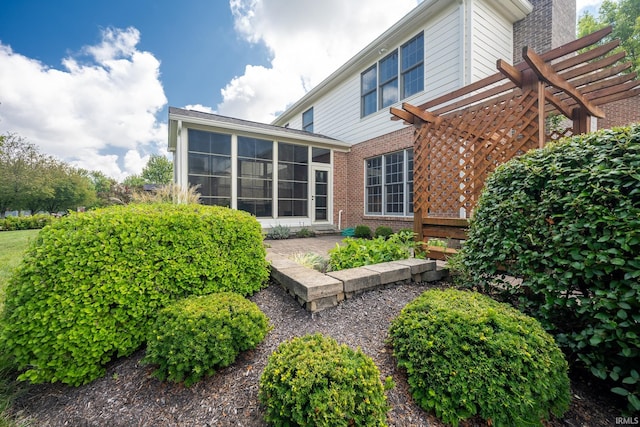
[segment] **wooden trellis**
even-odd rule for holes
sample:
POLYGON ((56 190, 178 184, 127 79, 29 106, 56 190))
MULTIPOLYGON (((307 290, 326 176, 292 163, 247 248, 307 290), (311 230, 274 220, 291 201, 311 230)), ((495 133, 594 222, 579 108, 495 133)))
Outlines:
POLYGON ((472 213, 488 174, 500 164, 531 149, 541 147, 548 141, 590 131, 591 116, 605 117, 599 106, 640 94, 640 81, 636 80, 636 73, 627 73, 632 64, 619 62, 625 57, 625 52, 616 52, 620 42, 616 40, 587 51, 585 49, 599 42, 612 31, 609 27, 540 55, 525 47, 523 51, 524 62, 512 66, 502 60, 497 61, 498 73, 467 86, 418 106, 403 103, 402 109, 390 108, 394 119, 401 119, 414 126, 414 208, 415 228, 419 236, 464 238, 464 232, 455 229, 464 225, 472 213), (545 131, 546 120, 551 114, 564 116, 566 127, 545 131))

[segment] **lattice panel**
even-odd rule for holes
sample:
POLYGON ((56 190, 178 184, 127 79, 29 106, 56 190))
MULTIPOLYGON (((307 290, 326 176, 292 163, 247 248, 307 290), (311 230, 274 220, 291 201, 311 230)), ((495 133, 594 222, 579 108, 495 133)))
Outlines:
POLYGON ((414 203, 416 211, 420 209, 423 216, 442 217, 454 217, 469 216, 477 201, 487 175, 499 165, 518 155, 538 146, 538 121, 537 94, 533 91, 515 91, 509 95, 493 100, 491 104, 470 107, 443 117, 439 125, 432 123, 426 123, 416 129, 414 153, 414 203))
POLYGON ((570 137, 574 135, 574 131, 572 127, 568 127, 568 128, 557 130, 555 130, 551 132, 546 134, 546 141, 555 141, 566 137, 570 137))

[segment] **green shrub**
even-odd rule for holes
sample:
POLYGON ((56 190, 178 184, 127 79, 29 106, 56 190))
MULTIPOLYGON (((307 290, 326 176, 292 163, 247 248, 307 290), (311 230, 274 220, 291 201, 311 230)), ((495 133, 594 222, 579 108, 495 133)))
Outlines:
POLYGON ((282 225, 277 225, 272 227, 267 234, 267 239, 277 240, 281 240, 290 238, 291 232, 290 227, 282 225))
POLYGON ((161 380, 182 382, 188 387, 206 376, 213 375, 216 369, 231 365, 240 352, 255 348, 265 337, 269 329, 268 318, 260 310, 257 305, 240 295, 228 292, 222 292, 205 296, 196 296, 183 299, 169 305, 160 311, 154 324, 148 334, 146 355, 142 363, 158 365, 154 375, 161 380))
POLYGON ((389 334, 399 366, 406 369, 411 392, 417 404, 427 411, 434 411, 438 418, 455 426, 461 421, 477 415, 497 426, 542 425, 541 420, 548 419, 550 413, 560 417, 568 408, 570 399, 566 360, 551 336, 545 332, 537 321, 504 304, 477 293, 449 289, 427 291, 406 306, 392 323, 389 334))
POLYGON ((565 350, 571 363, 584 366, 596 376, 613 382, 614 392, 627 397, 631 410, 640 411, 640 383, 637 369, 640 364, 640 124, 576 137, 530 152, 499 167, 488 180, 471 222, 469 235, 461 254, 462 277, 474 278, 470 285, 479 284, 484 291, 496 293, 499 289, 523 311, 536 317, 565 350), (512 286, 504 280, 499 288, 491 285, 500 281, 499 267, 506 269, 504 273, 524 279, 521 286, 512 286))
POLYGON ((40 229, 49 224, 54 220, 54 216, 47 214, 34 214, 36 215, 20 216, 16 217, 10 216, 4 218, 0 218, 0 231, 12 231, 34 229, 40 229))
POLYGON ((385 226, 380 226, 376 228, 374 235, 374 237, 382 237, 386 238, 393 234, 393 229, 392 231, 391 227, 385 226))
MULTIPOLYGON (((345 345, 339 345, 334 339, 317 334, 295 338, 282 344, 278 348, 270 357, 260 379, 259 399, 266 409, 265 420, 274 425, 321 426, 385 426, 388 407, 379 371, 370 357, 366 355, 359 349, 355 351, 345 345)), ((391 381, 387 379, 387 386, 392 388, 391 381)))
POLYGON ((301 228, 301 229, 296 232, 296 237, 301 238, 315 237, 316 233, 311 229, 304 227, 301 228))
POLYGON ((372 237, 371 231, 370 227, 369 227, 365 225, 359 225, 355 227, 354 233, 354 237, 368 239, 372 237))
POLYGON ((265 286, 268 274, 260 224, 250 214, 225 208, 199 205, 134 204, 125 206, 116 206, 61 218, 42 230, 9 281, 1 326, 0 346, 15 356, 19 369, 25 369, 20 378, 34 382, 62 382, 74 385, 84 384, 104 374, 104 364, 116 356, 129 355, 141 346, 158 310, 173 301, 189 296, 231 291, 244 295, 251 294, 265 286))
POLYGON ((413 250, 417 247, 418 243, 412 240, 407 241, 403 235, 393 234, 389 238, 379 237, 371 240, 363 239, 345 238, 342 245, 337 245, 329 251, 329 262, 328 269, 334 271, 391 261, 410 258, 413 250))

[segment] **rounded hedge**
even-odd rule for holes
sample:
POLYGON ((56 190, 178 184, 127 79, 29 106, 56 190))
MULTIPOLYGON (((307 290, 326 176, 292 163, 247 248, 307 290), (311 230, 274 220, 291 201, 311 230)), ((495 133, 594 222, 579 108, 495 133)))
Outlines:
POLYGON ((615 382, 613 392, 626 396, 632 411, 640 411, 640 377, 638 373, 640 348, 640 124, 625 128, 617 128, 574 137, 525 154, 502 165, 489 177, 472 219, 468 238, 459 257, 470 286, 479 286, 488 292, 506 291, 508 300, 517 302, 520 309, 540 320, 567 352, 571 363, 588 368, 597 377, 615 382), (522 278, 522 284, 514 287, 503 281, 500 287, 493 286, 503 274, 522 278))
POLYGON ((387 238, 393 234, 393 229, 392 231, 391 227, 385 226, 380 226, 375 229, 374 237, 382 237, 387 238))
POLYGON ((570 399, 567 362, 551 336, 545 332, 537 321, 504 304, 477 293, 451 289, 427 291, 406 306, 392 322, 389 335, 399 366, 406 369, 411 392, 417 404, 427 411, 433 411, 443 422, 457 425, 461 421, 477 415, 497 426, 539 425, 552 414, 560 417, 568 408, 570 399))
POLYGON ((320 426, 385 426, 388 407, 379 371, 370 357, 358 350, 354 351, 346 345, 340 345, 332 338, 316 334, 296 338, 281 344, 270 357, 260 379, 259 399, 266 409, 265 421, 277 425, 320 426))
POLYGON ((231 291, 244 295, 253 293, 265 286, 268 274, 260 224, 249 213, 218 207, 197 205, 145 204, 112 207, 64 217, 44 228, 25 255, 23 261, 9 281, 3 315, 0 343, 6 351, 14 356, 19 368, 24 371, 19 378, 37 382, 62 382, 73 385, 86 383, 104 374, 104 364, 116 356, 129 355, 143 344, 148 330, 159 309, 180 298, 223 291, 231 291))
POLYGON ((265 337, 270 328, 268 319, 255 304, 240 295, 228 292, 223 292, 204 296, 194 296, 172 303, 159 312, 157 318, 148 335, 146 353, 143 363, 157 365, 154 375, 161 380, 169 380, 175 382, 184 382, 185 386, 190 386, 204 377, 213 375, 216 369, 231 365, 239 353, 256 347, 265 337))

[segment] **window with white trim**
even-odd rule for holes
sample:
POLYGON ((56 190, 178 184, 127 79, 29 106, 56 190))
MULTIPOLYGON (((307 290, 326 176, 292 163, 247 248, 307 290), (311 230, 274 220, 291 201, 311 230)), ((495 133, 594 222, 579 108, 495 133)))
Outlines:
POLYGON ((365 209, 367 215, 383 215, 408 216, 413 213, 413 149, 408 149, 371 158, 366 160, 365 192, 366 204, 365 209))
POLYGON ((387 107, 405 98, 424 90, 424 34, 421 32, 403 45, 361 73, 361 117, 365 117, 379 110, 387 107))
POLYGON ((406 98, 414 94, 424 90, 424 38, 422 33, 409 41, 401 47, 402 65, 401 69, 402 85, 402 97, 406 98))

